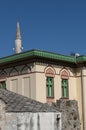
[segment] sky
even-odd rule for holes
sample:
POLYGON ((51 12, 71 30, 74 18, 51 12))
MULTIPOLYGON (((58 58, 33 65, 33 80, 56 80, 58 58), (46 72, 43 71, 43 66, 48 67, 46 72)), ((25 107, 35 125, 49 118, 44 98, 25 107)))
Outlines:
POLYGON ((86 1, 80 0, 0 0, 0 58, 14 54, 15 54, 13 50, 15 42, 16 25, 18 21, 20 24, 20 28, 22 41, 23 51, 26 51, 34 49, 57 53, 65 55, 69 55, 72 53, 70 52, 78 53, 81 55, 86 55, 86 1))

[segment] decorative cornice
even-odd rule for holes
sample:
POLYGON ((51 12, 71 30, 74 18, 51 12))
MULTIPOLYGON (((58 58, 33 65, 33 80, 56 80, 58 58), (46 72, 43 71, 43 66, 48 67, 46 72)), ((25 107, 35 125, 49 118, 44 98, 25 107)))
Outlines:
POLYGON ((28 51, 13 55, 6 57, 0 59, 0 66, 2 64, 6 64, 14 62, 23 61, 24 59, 24 61, 28 59, 28 61, 31 60, 32 62, 35 61, 39 61, 39 59, 41 63, 41 61, 45 61, 45 60, 50 63, 53 62, 51 63, 56 63, 61 64, 62 62, 65 66, 66 64, 73 65, 75 68, 77 64, 85 62, 86 64, 86 56, 80 56, 76 57, 76 63, 75 61, 75 57, 62 55, 55 53, 45 51, 35 50, 34 49, 29 51, 28 51))
POLYGON ((0 59, 0 64, 5 63, 16 61, 20 61, 24 59, 25 59, 29 58, 27 59, 31 58, 30 59, 34 58, 38 58, 39 60, 39 58, 43 60, 44 59, 52 60, 55 61, 53 60, 58 61, 62 61, 72 63, 74 63, 74 58, 69 56, 66 56, 54 53, 48 52, 37 50, 32 50, 28 51, 17 54, 6 57, 0 59))

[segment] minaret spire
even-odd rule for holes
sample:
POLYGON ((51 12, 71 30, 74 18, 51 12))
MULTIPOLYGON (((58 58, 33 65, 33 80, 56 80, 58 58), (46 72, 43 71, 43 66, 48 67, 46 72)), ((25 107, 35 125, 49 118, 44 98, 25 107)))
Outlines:
POLYGON ((21 39, 20 30, 19 22, 17 22, 16 35, 16 39, 21 39))
POLYGON ((15 49, 15 53, 21 53, 23 48, 22 47, 21 37, 20 33, 20 29, 19 22, 17 22, 16 33, 15 46, 14 51, 15 49))

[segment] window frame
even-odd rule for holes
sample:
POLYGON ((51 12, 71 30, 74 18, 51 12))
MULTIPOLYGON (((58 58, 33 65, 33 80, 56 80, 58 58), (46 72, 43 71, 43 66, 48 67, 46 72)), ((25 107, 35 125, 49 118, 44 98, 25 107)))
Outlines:
POLYGON ((2 88, 6 89, 6 81, 0 81, 0 84, 2 88))
POLYGON ((62 94, 62 98, 69 98, 69 88, 68 79, 66 78, 62 78, 61 80, 61 84, 62 94), (65 85, 63 85, 63 81, 66 81, 68 83, 65 85), (66 88, 65 89, 65 87, 66 87, 66 88))
POLYGON ((54 98, 54 77, 51 77, 47 76, 46 79, 46 92, 47 98, 54 98), (47 83, 50 82, 51 79, 52 81, 51 83, 47 83))

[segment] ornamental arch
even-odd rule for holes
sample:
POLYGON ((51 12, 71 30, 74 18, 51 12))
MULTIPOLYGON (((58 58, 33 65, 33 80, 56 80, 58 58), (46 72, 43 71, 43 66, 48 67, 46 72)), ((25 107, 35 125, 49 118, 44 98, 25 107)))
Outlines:
POLYGON ((68 82, 69 76, 69 71, 67 69, 63 68, 60 72, 61 80, 61 87, 62 93, 61 97, 64 98, 69 98, 69 80, 68 82))
POLYGON ((49 66, 45 68, 46 84, 46 92, 47 102, 51 102, 50 101, 52 102, 54 99, 54 84, 55 70, 52 68, 54 67, 49 66))
POLYGON ((54 68, 51 66, 47 66, 44 71, 45 73, 46 78, 47 76, 50 77, 55 77, 56 72, 54 68))
POLYGON ((62 68, 59 73, 61 77, 61 78, 65 79, 69 79, 70 74, 68 70, 66 68, 62 68))

